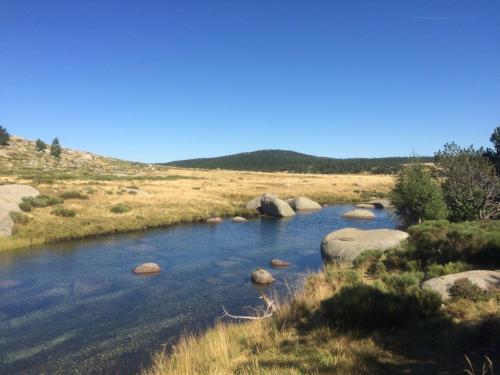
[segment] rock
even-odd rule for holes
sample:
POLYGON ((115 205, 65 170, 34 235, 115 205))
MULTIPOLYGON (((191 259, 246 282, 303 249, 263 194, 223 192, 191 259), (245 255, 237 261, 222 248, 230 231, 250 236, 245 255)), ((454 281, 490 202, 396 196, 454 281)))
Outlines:
POLYGON ((344 218, 361 219, 374 219, 376 215, 372 212, 368 210, 364 209, 354 209, 356 210, 349 211, 342 215, 344 218))
POLYGON ((443 299, 447 299, 450 297, 448 289, 455 281, 464 278, 468 279, 485 291, 491 291, 500 290, 500 271, 476 270, 446 275, 430 279, 426 281, 422 284, 422 288, 431 289, 439 293, 443 299))
POLYGON ((275 280, 271 273, 261 268, 257 268, 251 275, 251 279, 254 283, 259 284, 269 284, 274 282, 275 280))
POLYGON ((218 224, 223 222, 223 220, 219 217, 213 217, 206 220, 207 223, 218 224))
POLYGON ((3 210, 0 206, 0 237, 4 237, 11 236, 12 234, 12 229, 14 225, 14 223, 10 215, 10 211, 6 210, 3 210))
POLYGON ((321 205, 314 201, 306 197, 298 197, 289 202, 287 201, 290 205, 295 211, 308 210, 317 210, 321 209, 321 205))
POLYGON ((144 274, 157 273, 161 271, 161 269, 159 265, 155 263, 143 263, 135 268, 133 271, 136 274, 144 274))
POLYGON ((247 202, 246 207, 247 209, 252 210, 257 210, 260 208, 261 204, 261 198, 263 197, 257 197, 247 202))
POLYGON ((270 262, 271 266, 274 267, 282 268, 283 267, 287 267, 291 264, 290 263, 280 259, 272 259, 270 262))
POLYGON ((232 221, 236 223, 241 223, 249 221, 245 218, 240 216, 237 216, 233 218, 232 221))
POLYGON ((7 203, 12 203, 17 205, 22 202, 22 197, 34 197, 39 195, 38 190, 30 186, 26 185, 14 184, 8 185, 0 185, 0 201, 7 203))
POLYGON ((325 262, 348 263, 352 262, 359 254, 366 250, 373 249, 387 250, 387 249, 399 247, 404 239, 409 237, 408 233, 402 231, 389 229, 379 229, 365 230, 354 228, 346 228, 329 233, 322 241, 321 248, 321 253, 322 257, 325 262))
POLYGON ((383 198, 379 198, 377 199, 373 199, 365 203, 370 204, 372 204, 375 208, 380 209, 394 209, 394 208, 389 199, 383 198))
POLYGON ((356 204, 357 209, 358 208, 369 209, 373 209, 376 207, 372 204, 368 203, 359 203, 361 204, 356 204))
POLYGON ((294 211, 286 201, 280 199, 273 195, 264 195, 261 200, 261 206, 260 208, 263 214, 276 217, 287 217, 295 215, 294 211))

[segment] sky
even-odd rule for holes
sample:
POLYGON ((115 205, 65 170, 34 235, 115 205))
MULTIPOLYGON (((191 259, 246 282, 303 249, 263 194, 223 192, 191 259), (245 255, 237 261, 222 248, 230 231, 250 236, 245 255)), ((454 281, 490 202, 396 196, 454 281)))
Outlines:
POLYGON ((500 1, 465 0, 265 1, 218 0, 214 1, 40 0, 0 1, 0 123, 13 135, 49 141, 57 135, 64 146, 135 161, 158 162, 190 158, 216 156, 262 149, 284 149, 331 157, 362 157, 431 155, 450 140, 462 145, 488 146, 490 133, 500 124, 500 1))

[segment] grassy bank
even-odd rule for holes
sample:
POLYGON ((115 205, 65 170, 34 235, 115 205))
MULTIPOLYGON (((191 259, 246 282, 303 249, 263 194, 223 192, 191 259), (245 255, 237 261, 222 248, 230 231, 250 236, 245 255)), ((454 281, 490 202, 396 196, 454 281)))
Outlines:
MULTIPOLYGON (((281 305, 272 318, 239 324, 229 321, 222 321, 204 334, 184 336, 169 353, 161 352, 154 357, 152 367, 143 371, 143 375, 192 374, 372 374, 376 373, 449 374, 462 373, 467 370, 477 374, 493 374, 488 362, 496 363, 500 362, 500 294, 491 294, 473 298, 458 296, 444 302, 436 293, 420 288, 420 282, 431 277, 473 268, 478 265, 467 261, 468 255, 458 251, 456 263, 421 255, 424 246, 430 245, 436 249, 451 241, 445 239, 448 233, 455 232, 450 238, 462 236, 476 239, 469 242, 474 248, 478 237, 482 235, 487 243, 498 230, 498 223, 462 225, 460 229, 440 221, 411 229, 420 235, 412 238, 404 251, 368 252, 360 256, 352 267, 326 266, 322 272, 309 275, 299 290, 281 305), (477 233, 476 227, 481 227, 481 235, 470 236, 471 231, 477 233)), ((494 240, 477 251, 500 251, 500 244, 494 240)), ((491 269, 499 264, 489 263, 491 269)))
POLYGON ((123 232, 197 221, 212 216, 253 215, 244 207, 247 201, 265 192, 273 192, 284 198, 306 195, 321 203, 358 202, 389 191, 392 186, 392 176, 364 175, 312 175, 302 174, 188 170, 162 167, 138 171, 134 167, 130 170, 124 168, 121 174, 114 174, 115 178, 104 179, 102 175, 90 175, 85 179, 60 179, 55 171, 43 178, 26 179, 26 176, 18 175, 0 178, 0 183, 23 183, 33 185, 44 195, 64 198, 64 203, 57 205, 74 212, 74 217, 57 216, 53 206, 35 208, 29 212, 15 225, 13 237, 0 238, 0 251, 34 244, 80 238, 110 233, 123 232), (111 209, 117 205, 125 205, 128 209, 121 213, 111 209))

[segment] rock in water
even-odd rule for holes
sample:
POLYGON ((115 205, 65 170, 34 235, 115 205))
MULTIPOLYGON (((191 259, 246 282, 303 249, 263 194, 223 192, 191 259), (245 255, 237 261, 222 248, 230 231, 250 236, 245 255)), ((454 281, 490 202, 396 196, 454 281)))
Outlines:
POLYGON ((155 263, 143 263, 135 268, 133 271, 136 274, 148 274, 157 273, 161 271, 161 269, 159 265, 155 263))
POLYGON ((222 223, 223 220, 219 217, 213 217, 206 220, 207 223, 217 224, 222 223))
POLYGON ((381 198, 377 199, 373 199, 365 203, 370 204, 372 204, 375 208, 380 209, 394 209, 394 207, 391 203, 389 199, 384 198, 381 198))
POLYGON ((264 195, 261 200, 261 206, 260 208, 263 214, 270 216, 279 217, 287 217, 295 215, 294 211, 287 202, 280 199, 273 195, 264 195))
POLYGON ((354 209, 356 210, 349 211, 342 215, 344 218, 361 219, 374 219, 376 215, 372 212, 368 210, 364 209, 354 209))
POLYGON ((287 201, 290 205, 295 211, 308 210, 318 210, 322 208, 321 205, 314 201, 306 197, 297 197, 289 202, 287 201))
POLYGON ((269 284, 274 282, 275 280, 271 273, 261 268, 257 268, 251 275, 251 279, 254 283, 259 284, 269 284))
POLYGON ((280 268, 287 267, 291 264, 290 263, 280 259, 272 259, 270 262, 271 266, 274 267, 280 268))
POLYGON ((485 291, 493 291, 500 290, 500 271, 476 270, 446 275, 439 277, 433 278, 426 281, 422 284, 423 288, 434 290, 441 295, 443 299, 447 299, 450 297, 449 293, 449 289, 456 280, 463 279, 468 279, 479 287, 485 291))
POLYGON ((233 222, 238 223, 247 222, 248 220, 246 218, 238 216, 237 216, 232 219, 233 222))
POLYGON ((345 228, 330 233, 322 240, 321 247, 321 253, 322 257, 325 262, 350 263, 361 253, 366 250, 374 249, 387 250, 387 249, 400 247, 402 241, 409 237, 408 233, 402 231, 389 229, 381 229, 365 230, 354 228, 345 228))
POLYGON ((373 209, 376 207, 372 204, 368 203, 359 203, 361 204, 356 204, 357 209, 358 208, 369 209, 373 209))

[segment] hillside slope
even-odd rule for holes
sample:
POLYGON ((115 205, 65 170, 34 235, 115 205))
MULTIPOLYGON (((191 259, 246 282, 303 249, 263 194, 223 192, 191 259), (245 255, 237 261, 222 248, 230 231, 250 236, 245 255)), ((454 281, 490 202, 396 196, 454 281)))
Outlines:
MULTIPOLYGON (((291 151, 281 150, 261 150, 252 152, 242 153, 218 157, 183 160, 164 163, 162 165, 174 166, 191 168, 241 170, 273 172, 284 171, 299 173, 357 173, 364 172, 380 174, 394 173, 400 169, 402 165, 409 162, 411 158, 407 157, 361 158, 339 159, 324 157, 319 157, 291 151)), ((431 157, 424 157, 425 161, 432 161, 431 157)))

